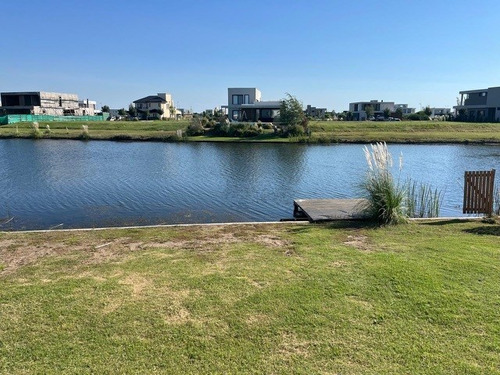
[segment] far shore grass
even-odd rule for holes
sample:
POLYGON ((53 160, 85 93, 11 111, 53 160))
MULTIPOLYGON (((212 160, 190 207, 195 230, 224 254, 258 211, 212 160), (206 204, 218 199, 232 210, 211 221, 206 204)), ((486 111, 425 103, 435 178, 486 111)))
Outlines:
POLYGON ((173 374, 500 374, 500 223, 457 220, 433 220, 380 228, 363 223, 343 222, 319 225, 301 224, 253 224, 233 226, 203 226, 36 233, 0 232, 0 374, 85 373, 108 374, 164 373, 173 374))
MULTIPOLYGON (((178 138, 176 134, 176 130, 185 130, 189 124, 187 120, 180 121, 156 121, 88 122, 84 123, 76 122, 40 122, 40 139, 82 139, 82 124, 88 125, 90 140, 139 141, 169 141, 220 142, 319 143, 369 143, 383 141, 389 143, 492 143, 500 144, 500 123, 471 123, 427 121, 378 122, 374 121, 357 122, 353 121, 310 121, 311 137, 284 138, 274 135, 271 129, 258 136, 247 138, 205 136, 178 138), (47 124, 50 128, 50 133, 46 128, 47 124)), ((0 138, 33 138, 29 122, 0 126, 0 138)))

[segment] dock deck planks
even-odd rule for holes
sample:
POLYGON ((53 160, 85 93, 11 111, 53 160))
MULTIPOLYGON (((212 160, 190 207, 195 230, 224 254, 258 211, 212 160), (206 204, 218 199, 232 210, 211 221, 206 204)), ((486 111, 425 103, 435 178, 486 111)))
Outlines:
POLYGON ((368 203, 367 199, 298 199, 294 201, 294 217, 307 217, 310 222, 314 222, 340 220, 360 220, 369 218, 365 211, 368 203))

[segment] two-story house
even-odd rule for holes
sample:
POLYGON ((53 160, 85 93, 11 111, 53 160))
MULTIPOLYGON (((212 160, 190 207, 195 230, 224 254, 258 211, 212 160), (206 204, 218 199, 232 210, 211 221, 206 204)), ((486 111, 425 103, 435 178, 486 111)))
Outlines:
POLYGON ((1 102, 0 113, 7 114, 16 114, 49 115, 57 116, 70 115, 80 115, 87 114, 84 108, 80 107, 77 94, 46 92, 39 92, 7 92, 1 93, 1 102))
POLYGON ((146 119, 151 118, 166 119, 170 118, 175 117, 175 112, 174 105, 171 94, 163 93, 159 93, 156 95, 148 96, 137 100, 133 102, 138 113, 141 117, 146 119))
POLYGON ((281 101, 261 101, 261 92, 256 88, 228 88, 228 105, 223 107, 227 108, 229 119, 233 121, 255 121, 272 122, 275 118, 279 116, 281 101))
POLYGON ((468 121, 484 121, 491 122, 500 121, 500 87, 491 87, 486 89, 468 90, 459 92, 460 98, 456 106, 454 106, 455 111, 455 115, 459 116, 464 115, 468 121))
POLYGON ((375 117, 384 115, 384 110, 389 109, 391 113, 394 112, 395 102, 387 102, 375 100, 370 101, 356 102, 349 104, 349 110, 353 115, 353 119, 359 121, 367 120, 369 119, 366 112, 366 107, 371 106, 373 110, 373 116, 375 117))

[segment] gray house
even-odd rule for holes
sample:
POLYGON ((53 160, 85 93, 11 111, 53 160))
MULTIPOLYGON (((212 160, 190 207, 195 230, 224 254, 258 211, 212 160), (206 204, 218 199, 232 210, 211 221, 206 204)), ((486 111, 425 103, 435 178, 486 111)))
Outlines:
POLYGON ((261 101, 261 92, 256 88, 228 88, 228 105, 222 108, 227 108, 229 119, 235 121, 255 121, 272 122, 277 117, 278 117, 281 104, 281 101, 261 101))
POLYGON ((486 89, 468 90, 459 92, 460 97, 456 107, 454 105, 455 115, 464 115, 470 121, 482 121, 491 122, 500 121, 500 87, 491 87, 486 89))
POLYGON ((365 109, 370 105, 373 109, 375 117, 379 116, 383 116, 385 108, 389 108, 390 112, 394 112, 395 108, 395 102, 387 102, 375 100, 370 101, 356 102, 349 104, 349 111, 353 113, 353 119, 359 121, 368 120, 367 115, 365 109))

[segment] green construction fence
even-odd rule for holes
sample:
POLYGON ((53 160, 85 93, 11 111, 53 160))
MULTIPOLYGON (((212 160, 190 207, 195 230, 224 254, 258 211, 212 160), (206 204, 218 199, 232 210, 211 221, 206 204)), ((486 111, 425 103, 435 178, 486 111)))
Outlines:
POLYGON ((21 122, 27 122, 66 121, 105 121, 109 116, 108 112, 102 115, 98 116, 62 116, 40 115, 10 115, 0 116, 0 125, 4 125, 21 122))

